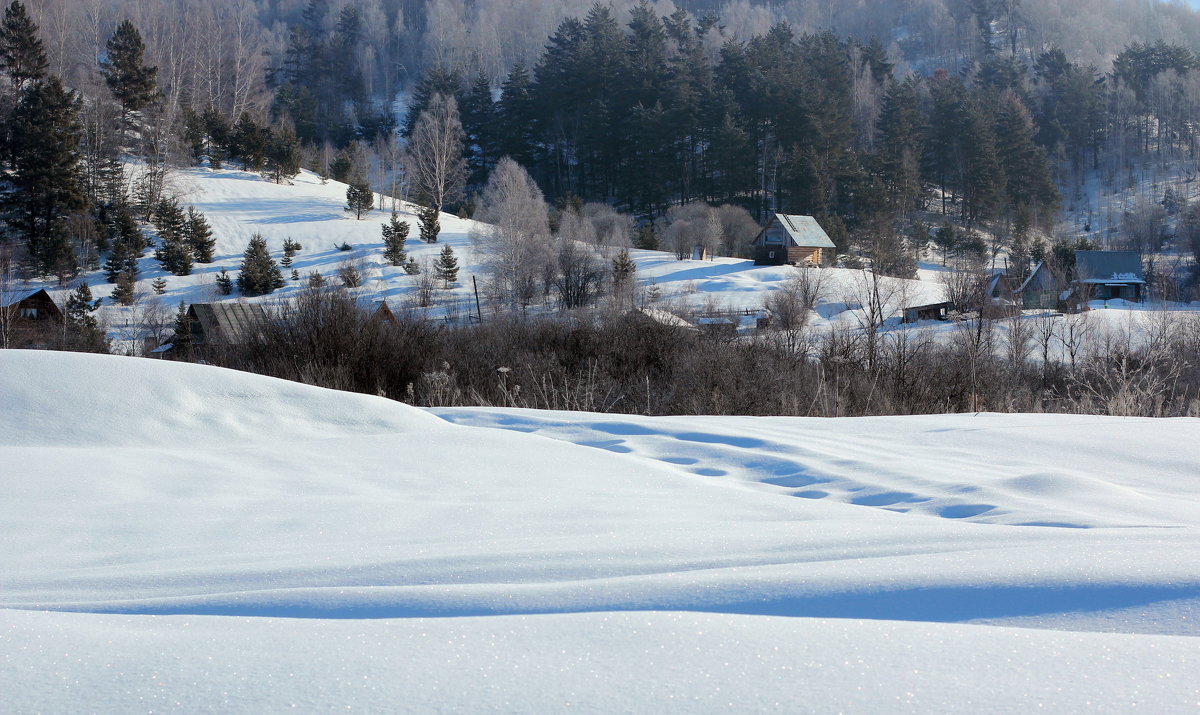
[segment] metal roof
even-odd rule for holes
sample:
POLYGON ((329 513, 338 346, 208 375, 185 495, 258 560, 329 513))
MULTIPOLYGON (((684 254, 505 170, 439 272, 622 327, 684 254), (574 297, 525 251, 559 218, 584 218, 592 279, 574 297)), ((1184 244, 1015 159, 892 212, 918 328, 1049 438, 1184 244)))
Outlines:
POLYGON ((778 222, 785 230, 794 242, 796 246, 803 247, 835 248, 835 245, 813 216, 804 215, 791 215, 776 213, 773 220, 778 222))
POLYGON ((190 310, 202 327, 205 343, 211 345, 231 345, 242 344, 262 330, 267 321, 266 312, 260 304, 231 303, 191 304, 190 310))
POLYGON ((1090 283, 1118 282, 1123 283, 1145 283, 1140 254, 1134 251, 1088 251, 1082 250, 1076 252, 1076 275, 1079 282, 1090 283))

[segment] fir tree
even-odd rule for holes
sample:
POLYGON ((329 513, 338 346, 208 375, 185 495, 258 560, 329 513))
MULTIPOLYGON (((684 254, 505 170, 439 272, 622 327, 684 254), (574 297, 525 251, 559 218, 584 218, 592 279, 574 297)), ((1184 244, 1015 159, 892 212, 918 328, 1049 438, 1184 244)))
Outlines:
POLYGON ((457 276, 459 268, 458 261, 450 245, 445 245, 434 265, 434 270, 436 278, 442 280, 445 288, 449 288, 451 284, 457 281, 457 276))
POLYGON ((417 213, 419 228, 419 232, 421 240, 426 243, 432 243, 437 242, 440 231, 440 227, 439 210, 425 197, 423 201, 420 197, 418 200, 419 206, 417 213))
POLYGON ((245 171, 261 171, 265 163, 270 139, 267 129, 258 124, 249 113, 243 112, 231 131, 229 144, 231 154, 239 158, 245 171))
POLYGON ((299 273, 297 269, 293 268, 290 275, 292 281, 299 281, 300 277, 299 273))
POLYGON ((356 181, 350 183, 347 189, 346 196, 346 210, 354 213, 356 220, 361 220, 363 214, 372 210, 374 203, 374 194, 369 185, 364 181, 356 181))
POLYGON ((45 77, 48 69, 48 63, 42 43, 38 36, 38 27, 29 17, 23 4, 19 0, 15 0, 5 11, 3 21, 0 25, 0 67, 8 76, 14 87, 19 90, 32 81, 39 81, 45 77))
POLYGON ((410 256, 404 266, 405 273, 409 275, 417 275, 421 273, 421 267, 416 261, 414 257, 410 256))
POLYGON ((136 276, 138 269, 136 257, 124 243, 119 243, 113 247, 104 265, 108 282, 116 283, 122 275, 126 274, 136 276))
POLYGON ((223 268, 216 277, 215 281, 218 291, 223 295, 231 295, 233 288, 233 279, 228 275, 227 270, 223 268))
POLYGON ((251 239, 245 251, 237 281, 239 290, 244 294, 250 296, 268 294, 285 285, 282 275, 274 260, 270 257, 265 240, 260 234, 255 234, 251 239))
POLYGON ((941 253, 943 266, 947 266, 947 260, 951 255, 955 255, 960 246, 960 235, 953 225, 947 222, 934 232, 933 242, 937 250, 941 253))
POLYGON ((161 276, 154 279, 151 284, 152 288, 156 294, 161 295, 165 294, 167 283, 164 277, 161 276))
POLYGON ((175 275, 184 276, 191 274, 193 256, 192 252, 181 236, 167 234, 162 239, 162 245, 155 253, 155 258, 159 260, 165 270, 175 275))
POLYGON ((125 117, 140 110, 157 99, 156 78, 157 68, 146 66, 143 62, 145 47, 139 32, 130 21, 124 20, 118 27, 107 43, 105 56, 100 65, 101 72, 109 89, 122 108, 125 117))
POLYGON ((397 214, 393 213, 388 224, 382 224, 382 238, 385 246, 384 256, 392 266, 403 266, 406 256, 404 248, 410 229, 409 224, 398 220, 397 214))
POLYGON ((623 248, 614 258, 612 262, 612 269, 613 281, 615 290, 619 292, 630 284, 636 273, 637 268, 629 253, 628 249, 623 248))
POLYGON ((186 243, 192 254, 193 259, 198 263, 211 263, 214 259, 214 251, 216 242, 210 225, 202 213, 196 211, 193 207, 189 207, 184 227, 184 234, 186 243))

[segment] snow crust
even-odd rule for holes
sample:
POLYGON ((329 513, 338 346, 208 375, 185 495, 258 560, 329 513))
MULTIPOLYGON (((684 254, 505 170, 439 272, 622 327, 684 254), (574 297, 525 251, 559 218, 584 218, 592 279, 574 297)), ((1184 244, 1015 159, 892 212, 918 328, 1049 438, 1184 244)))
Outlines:
POLYGON ((419 710, 926 711, 1069 709, 1180 711, 1200 704, 1200 460, 1195 453, 1200 421, 994 414, 830 420, 771 418, 655 418, 491 409, 420 410, 379 398, 341 393, 203 366, 106 356, 0 350, 0 690, 12 711, 273 711, 287 707, 419 710))

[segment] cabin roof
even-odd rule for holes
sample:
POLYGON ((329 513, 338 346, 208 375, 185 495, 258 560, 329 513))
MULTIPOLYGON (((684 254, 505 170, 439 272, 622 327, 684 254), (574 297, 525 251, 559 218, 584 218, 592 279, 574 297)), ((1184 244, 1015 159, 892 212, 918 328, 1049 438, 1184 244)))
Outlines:
POLYGON ((1136 251, 1082 251, 1076 251, 1076 273, 1078 281, 1084 283, 1108 283, 1112 282, 1129 283, 1144 283, 1141 258, 1136 251))
POLYGON ((776 213, 771 222, 776 222, 785 230, 796 246, 802 247, 825 248, 837 248, 814 217, 806 215, 792 215, 776 213))
POLYGON ((231 302, 223 303, 191 304, 189 311, 200 324, 204 334, 204 341, 208 344, 234 345, 244 343, 262 328, 267 322, 267 314, 261 305, 231 302))

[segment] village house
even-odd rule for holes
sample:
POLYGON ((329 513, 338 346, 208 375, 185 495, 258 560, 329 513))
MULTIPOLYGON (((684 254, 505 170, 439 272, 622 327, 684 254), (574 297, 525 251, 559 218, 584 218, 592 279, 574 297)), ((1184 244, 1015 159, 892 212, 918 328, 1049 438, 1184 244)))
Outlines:
POLYGON ((190 305, 187 312, 191 328, 191 349, 201 352, 222 349, 246 344, 262 331, 268 323, 267 313, 261 305, 235 302, 226 303, 207 303, 190 305))
POLYGON ((1082 251, 1076 251, 1076 277, 1074 284, 1077 293, 1084 302, 1091 300, 1114 300, 1118 299, 1139 303, 1145 300, 1145 284, 1141 256, 1135 251, 1082 251))
POLYGON ((780 214, 776 212, 752 243, 754 261, 756 265, 781 265, 785 264, 800 265, 821 265, 826 255, 822 252, 828 249, 831 255, 836 246, 813 216, 780 214))
POLYGON ((22 347, 47 342, 53 332, 61 326, 64 320, 64 314, 44 288, 0 306, 0 326, 3 330, 6 344, 11 347, 22 347))

